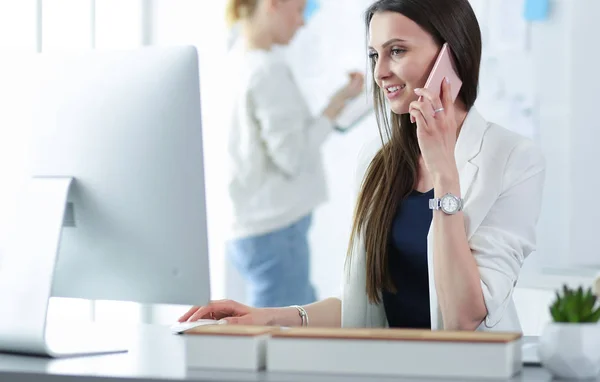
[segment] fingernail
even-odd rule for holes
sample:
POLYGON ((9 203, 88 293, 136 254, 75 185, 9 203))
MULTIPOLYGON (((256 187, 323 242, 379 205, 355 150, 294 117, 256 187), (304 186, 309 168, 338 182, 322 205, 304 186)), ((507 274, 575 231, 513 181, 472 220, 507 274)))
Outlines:
POLYGON ((448 77, 444 77, 444 79, 445 83, 449 84, 450 83, 450 79, 448 77))
POLYGON ((419 93, 420 93, 422 89, 420 88, 416 88, 415 87, 414 92, 418 94, 419 93))
POLYGON ((229 324, 228 323, 225 319, 221 319, 217 321, 216 324, 221 325, 229 324))

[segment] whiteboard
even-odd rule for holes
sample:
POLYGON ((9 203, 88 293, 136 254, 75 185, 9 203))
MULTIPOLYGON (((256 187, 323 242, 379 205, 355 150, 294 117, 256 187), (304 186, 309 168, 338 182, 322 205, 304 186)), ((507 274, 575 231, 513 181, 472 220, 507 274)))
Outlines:
POLYGON ((470 0, 478 19, 481 28, 483 45, 478 98, 475 105, 485 118, 515 132, 536 140, 539 136, 537 117, 537 110, 538 102, 534 80, 534 58, 531 48, 531 25, 523 18, 524 0, 470 0))
POLYGON ((323 109, 334 92, 346 83, 348 72, 353 71, 368 72, 366 29, 364 25, 364 12, 372 2, 371 0, 320 0, 320 7, 314 15, 298 33, 286 51, 292 70, 312 110, 316 113, 323 109))

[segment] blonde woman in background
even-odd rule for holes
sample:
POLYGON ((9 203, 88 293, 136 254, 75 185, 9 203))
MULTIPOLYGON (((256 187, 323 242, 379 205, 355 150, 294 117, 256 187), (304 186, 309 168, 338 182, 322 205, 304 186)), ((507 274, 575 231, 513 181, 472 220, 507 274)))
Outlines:
POLYGON ((227 0, 227 18, 230 26, 236 28, 238 37, 231 49, 223 79, 231 97, 230 109, 227 114, 229 174, 228 188, 231 205, 231 234, 226 246, 227 256, 247 282, 248 304, 255 307, 271 307, 294 304, 306 304, 316 300, 315 291, 310 281, 310 257, 308 234, 313 210, 327 199, 326 185, 320 148, 334 129, 333 122, 343 109, 347 101, 357 96, 363 88, 364 79, 361 73, 351 73, 348 83, 336 92, 320 116, 313 117, 286 62, 273 48, 277 45, 287 45, 304 22, 305 0, 227 0))

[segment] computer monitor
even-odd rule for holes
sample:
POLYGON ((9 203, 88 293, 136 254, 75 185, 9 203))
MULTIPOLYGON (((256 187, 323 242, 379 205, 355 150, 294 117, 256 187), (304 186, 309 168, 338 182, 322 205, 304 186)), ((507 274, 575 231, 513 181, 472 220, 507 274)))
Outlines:
POLYGON ((205 304, 210 296, 202 130, 197 51, 192 47, 150 47, 131 51, 96 51, 3 56, 0 65, 0 148, 17 147, 9 163, 0 164, 2 183, 14 188, 19 204, 13 209, 4 251, 0 256, 0 338, 0 351, 39 354, 53 356, 121 351, 123 346, 73 338, 87 335, 72 331, 64 336, 50 332, 46 325, 49 296, 104 300, 131 301, 150 304, 205 304))

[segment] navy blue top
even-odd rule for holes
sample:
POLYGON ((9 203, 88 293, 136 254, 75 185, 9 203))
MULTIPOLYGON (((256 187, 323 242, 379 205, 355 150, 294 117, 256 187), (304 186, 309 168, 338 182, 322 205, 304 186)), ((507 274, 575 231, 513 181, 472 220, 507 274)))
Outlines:
POLYGON ((392 280, 397 289, 397 293, 383 292, 382 296, 389 327, 431 329, 429 298, 428 268, 427 253, 427 237, 432 219, 432 212, 429 208, 428 201, 433 198, 434 190, 423 193, 414 190, 399 206, 393 221, 390 243, 388 266, 392 280))

